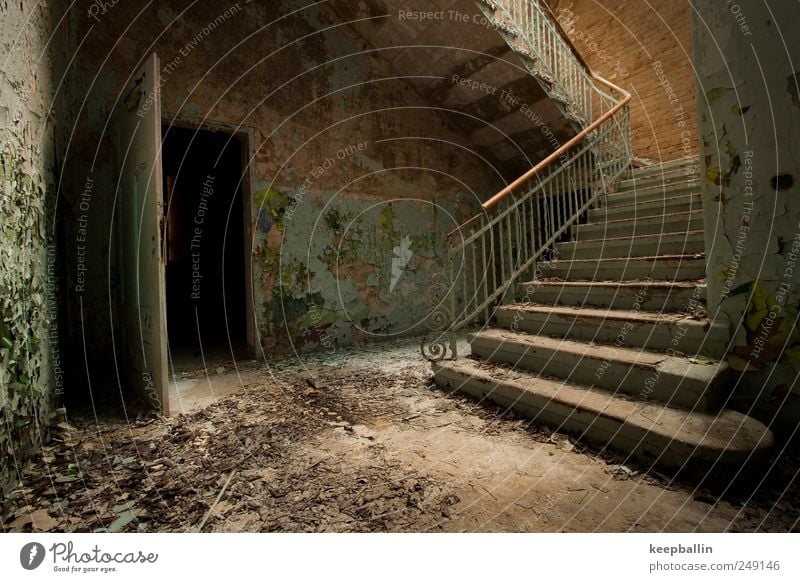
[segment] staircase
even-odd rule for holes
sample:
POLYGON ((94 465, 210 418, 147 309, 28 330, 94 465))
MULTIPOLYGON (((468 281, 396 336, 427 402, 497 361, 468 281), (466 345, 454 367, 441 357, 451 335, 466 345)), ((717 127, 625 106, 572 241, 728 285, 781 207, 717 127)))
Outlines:
POLYGON ((730 475, 768 455, 774 437, 764 425, 746 415, 724 408, 731 390, 726 382, 728 325, 706 315, 705 262, 699 160, 693 157, 632 170, 629 128, 629 93, 592 72, 560 28, 544 0, 476 0, 515 52, 529 56, 531 74, 554 101, 563 103, 562 115, 578 127, 576 135, 483 204, 480 212, 446 236, 447 264, 442 276, 432 282, 433 309, 429 318, 431 332, 422 342, 422 352, 432 363, 435 381, 440 386, 491 400, 544 424, 662 469, 730 475), (478 323, 481 327, 469 334, 470 358, 459 358, 457 336, 478 323))
POLYGON ((705 262, 700 201, 701 181, 698 159, 690 158, 628 171, 577 220, 537 265, 535 280, 516 283, 515 301, 494 306, 482 329, 470 334, 471 357, 433 362, 436 384, 511 408, 537 422, 577 435, 580 439, 618 451, 640 461, 673 470, 723 468, 730 472, 765 456, 772 443, 772 435, 761 423, 743 414, 723 408, 730 389, 726 382, 727 324, 709 319, 705 311, 705 262))

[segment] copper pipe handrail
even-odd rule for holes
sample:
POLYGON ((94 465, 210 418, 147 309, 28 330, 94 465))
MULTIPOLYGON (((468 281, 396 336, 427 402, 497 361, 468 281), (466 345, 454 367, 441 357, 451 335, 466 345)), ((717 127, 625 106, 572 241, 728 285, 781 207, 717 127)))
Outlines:
POLYGON ((504 188, 481 205, 483 211, 487 212, 494 208, 501 201, 521 186, 527 183, 563 155, 585 140, 588 134, 595 130, 628 104, 631 99, 631 94, 590 70, 591 77, 615 91, 622 94, 623 98, 613 107, 567 142, 509 185, 504 188))
POLYGON ((613 185, 630 165, 629 105, 631 94, 591 70, 565 34, 547 4, 527 0, 506 0, 510 7, 505 16, 531 34, 540 32, 545 41, 529 43, 532 53, 542 60, 544 73, 550 73, 559 86, 553 92, 568 98, 564 108, 565 115, 577 111, 581 126, 576 135, 480 206, 482 210, 447 235, 447 267, 444 275, 434 287, 432 296, 436 303, 430 319, 431 333, 421 341, 423 356, 432 360, 444 359, 449 352, 454 360, 458 355, 455 332, 475 320, 490 321, 496 305, 500 303, 517 280, 527 273, 537 278, 536 266, 539 262, 552 260, 553 254, 546 254, 613 185), (511 202, 494 212, 498 204, 514 193, 518 193, 511 202), (596 102, 598 112, 608 107, 594 122, 596 102))

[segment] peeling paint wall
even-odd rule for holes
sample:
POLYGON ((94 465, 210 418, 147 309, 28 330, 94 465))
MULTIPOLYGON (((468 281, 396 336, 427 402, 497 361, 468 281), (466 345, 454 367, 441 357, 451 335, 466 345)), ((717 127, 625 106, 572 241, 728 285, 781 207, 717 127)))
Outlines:
POLYGON ((113 109, 121 88, 151 50, 159 54, 162 71, 162 108, 179 125, 209 124, 249 130, 254 144, 250 168, 253 289, 260 344, 266 358, 300 349, 334 349, 338 345, 420 332, 431 299, 426 292, 432 273, 442 269, 442 235, 470 215, 483 200, 503 186, 496 172, 471 151, 463 139, 353 31, 323 5, 303 9, 301 2, 184 2, 173 0, 145 6, 122 2, 95 12, 96 2, 78 1, 71 14, 75 63, 72 72, 75 132, 69 148, 71 214, 68 218, 67 255, 74 257, 80 217, 85 216, 87 247, 91 249, 80 290, 75 262, 68 268, 73 338, 86 337, 88 368, 97 379, 112 377, 109 311, 118 274, 108 240, 114 185, 114 147, 110 137, 113 109), (93 185, 85 210, 78 209, 86 184, 93 185))
POLYGON ((691 9, 688 2, 674 1, 656 3, 637 0, 549 0, 550 5, 559 22, 588 63, 597 72, 632 93, 631 112, 631 130, 634 155, 656 160, 670 160, 696 154, 699 149, 695 110, 695 78, 693 65, 691 9))
POLYGON ((59 13, 55 7, 58 3, 24 2, 0 2, 0 45, 3 49, 0 70, 0 422, 0 495, 14 480, 30 449, 41 442, 56 395, 63 382, 58 351, 58 332, 55 326, 57 273, 53 234, 53 206, 57 182, 55 160, 54 126, 57 60, 61 53, 60 36, 53 34, 59 13))
POLYGON ((800 139, 800 76, 800 42, 793 27, 800 15, 796 5, 750 1, 719 3, 708 0, 693 2, 696 12, 694 23, 697 70, 702 81, 697 90, 706 177, 704 199, 709 303, 712 313, 730 319, 733 341, 729 361, 738 371, 731 386, 736 405, 746 408, 756 401, 756 412, 766 421, 776 420, 778 429, 789 435, 796 431, 800 405, 797 377, 800 370, 800 337, 797 326, 800 303, 800 151, 793 145, 800 139))

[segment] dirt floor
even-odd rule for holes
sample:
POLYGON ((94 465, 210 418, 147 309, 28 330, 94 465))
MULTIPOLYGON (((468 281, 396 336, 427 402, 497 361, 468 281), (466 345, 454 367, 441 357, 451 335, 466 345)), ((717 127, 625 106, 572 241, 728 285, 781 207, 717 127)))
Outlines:
POLYGON ((637 531, 797 531, 800 511, 797 452, 785 452, 764 476, 764 484, 755 491, 697 489, 689 482, 671 482, 655 473, 644 475, 611 454, 588 450, 570 438, 527 423, 504 410, 441 391, 432 385, 428 366, 421 359, 413 341, 278 364, 264 370, 251 363, 233 373, 233 363, 215 363, 208 380, 227 383, 241 378, 239 389, 203 409, 169 418, 151 417, 129 422, 115 418, 73 417, 55 427, 51 441, 25 469, 23 485, 6 498, 1 518, 5 531, 247 531, 353 532, 358 531, 637 531))

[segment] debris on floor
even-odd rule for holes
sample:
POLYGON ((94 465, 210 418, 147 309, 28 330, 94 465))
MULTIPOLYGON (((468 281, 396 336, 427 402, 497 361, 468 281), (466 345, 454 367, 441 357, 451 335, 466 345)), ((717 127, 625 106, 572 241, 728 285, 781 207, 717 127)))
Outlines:
POLYGON ((428 367, 417 355, 416 346, 406 342, 377 353, 355 349, 332 365, 308 358, 300 365, 283 365, 245 376, 241 390, 199 411, 168 418, 152 417, 128 423, 118 418, 72 417, 54 427, 50 441, 23 470, 22 483, 0 506, 3 531, 214 532, 573 531, 791 531, 798 528, 797 463, 790 460, 775 465, 763 488, 746 496, 721 495, 643 472, 609 455, 597 455, 571 436, 554 433, 500 409, 433 388, 428 367))

